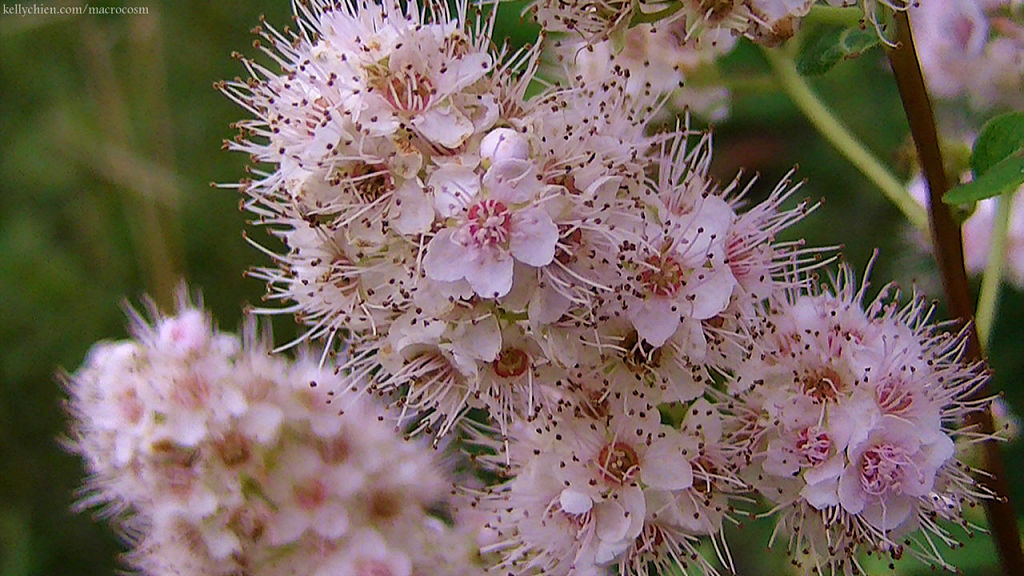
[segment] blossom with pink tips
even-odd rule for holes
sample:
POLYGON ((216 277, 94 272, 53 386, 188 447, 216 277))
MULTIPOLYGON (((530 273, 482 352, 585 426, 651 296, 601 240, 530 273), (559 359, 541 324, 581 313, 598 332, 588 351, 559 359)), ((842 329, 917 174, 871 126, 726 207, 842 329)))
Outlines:
POLYGON ((464 209, 463 214, 455 216, 457 225, 439 231, 427 246, 423 262, 425 272, 429 278, 441 281, 456 281, 466 279, 477 295, 487 298, 497 298, 505 295, 512 289, 514 262, 518 261, 533 267, 541 267, 550 263, 554 257, 558 231, 551 218, 541 207, 532 206, 518 209, 503 202, 505 195, 493 193, 486 198, 475 201, 464 209))

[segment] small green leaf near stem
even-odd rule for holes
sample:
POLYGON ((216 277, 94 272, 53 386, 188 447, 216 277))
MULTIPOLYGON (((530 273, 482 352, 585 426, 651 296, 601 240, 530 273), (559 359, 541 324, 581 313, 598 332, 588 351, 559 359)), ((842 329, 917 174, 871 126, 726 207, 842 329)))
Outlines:
POLYGON ((795 60, 796 70, 805 76, 823 75, 843 61, 858 57, 868 50, 882 43, 875 30, 865 30, 859 27, 823 26, 812 31, 806 40, 801 42, 799 52, 795 60))
POLYGON ((975 179, 971 182, 954 187, 943 196, 943 202, 953 205, 962 204, 968 204, 992 197, 1010 195, 1024 183, 1024 156, 1010 156, 997 163, 981 175, 975 173, 975 179))
POLYGON ((1005 113, 986 122, 973 146, 970 164, 976 178, 987 172, 1004 160, 1014 155, 1021 156, 1024 149, 1024 111, 1005 113))

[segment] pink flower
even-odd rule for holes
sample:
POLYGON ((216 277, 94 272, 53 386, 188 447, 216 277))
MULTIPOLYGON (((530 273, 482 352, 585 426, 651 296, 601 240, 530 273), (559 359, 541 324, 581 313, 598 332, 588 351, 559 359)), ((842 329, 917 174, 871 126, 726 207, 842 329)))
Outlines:
POLYGON ((954 444, 948 436, 940 432, 928 433, 897 417, 884 415, 878 428, 870 434, 866 440, 847 449, 849 462, 839 482, 839 502, 848 513, 860 515, 878 529, 887 531, 899 527, 915 512, 920 498, 928 496, 934 485, 937 472, 954 455, 954 444))
POLYGON ((539 206, 516 207, 507 203, 500 193, 489 197, 473 201, 460 214, 456 225, 439 231, 428 245, 423 261, 424 270, 430 279, 442 281, 455 281, 466 279, 477 295, 487 298, 497 298, 508 294, 512 286, 514 260, 535 267, 541 267, 550 263, 554 257, 558 231, 550 216, 539 206))
POLYGON ((633 257, 636 268, 631 279, 633 285, 627 288, 627 315, 641 337, 654 347, 661 347, 685 322, 709 319, 724 310, 729 304, 736 282, 729 267, 725 262, 725 243, 735 215, 727 203, 717 196, 704 197, 688 214, 664 214, 665 224, 649 224, 633 257))

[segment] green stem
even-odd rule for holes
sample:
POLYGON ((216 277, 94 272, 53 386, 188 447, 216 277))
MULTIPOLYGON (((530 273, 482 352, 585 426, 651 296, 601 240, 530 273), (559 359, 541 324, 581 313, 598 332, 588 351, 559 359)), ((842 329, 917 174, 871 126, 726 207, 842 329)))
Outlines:
POLYGON ((997 308, 999 292, 1003 275, 1003 268, 1005 260, 1005 251, 1013 206, 1013 195, 1004 195, 996 199, 997 208, 989 251, 980 289, 975 319, 980 341, 983 349, 987 349, 992 332, 997 308))
POLYGON ((748 77, 722 77, 718 86, 723 86, 731 92, 742 93, 763 94, 772 92, 777 89, 777 83, 773 77, 757 75, 748 77))
POLYGON ((860 25, 864 20, 864 14, 860 7, 836 7, 820 5, 815 5, 810 10, 803 22, 805 26, 811 24, 823 24, 840 25, 848 27, 860 25))
POLYGON ((880 189, 883 193, 918 230, 926 231, 928 224, 927 213, 913 198, 904 186, 850 131, 823 103, 796 69, 793 59, 777 50, 764 49, 763 52, 783 90, 817 130, 838 151, 880 189))
MULTIPOLYGON (((183 261, 176 248, 169 240, 169 212, 162 209, 157 200, 158 188, 126 196, 126 206, 131 212, 129 226, 139 267, 147 281, 151 297, 165 310, 173 310, 177 285, 181 281, 179 263, 183 261)), ((128 108, 115 72, 111 49, 112 43, 106 36, 106 30, 84 18, 80 27, 81 39, 84 45, 83 58, 94 87, 99 119, 109 150, 135 150, 139 148, 134 138, 128 108)), ((147 178, 128 190, 153 182, 154 178, 147 178)), ((167 198, 166 202, 171 203, 173 198, 167 198)), ((99 151, 109 153, 100 147, 99 151)))

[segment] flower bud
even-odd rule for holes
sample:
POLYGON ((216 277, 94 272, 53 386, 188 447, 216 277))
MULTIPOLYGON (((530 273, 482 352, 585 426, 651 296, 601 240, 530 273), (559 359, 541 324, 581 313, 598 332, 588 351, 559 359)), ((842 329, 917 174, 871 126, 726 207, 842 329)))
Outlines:
POLYGON ((482 158, 490 160, 493 164, 509 160, 527 160, 529 156, 529 142, 525 135, 511 128, 496 128, 488 133, 480 143, 480 154, 482 158))

